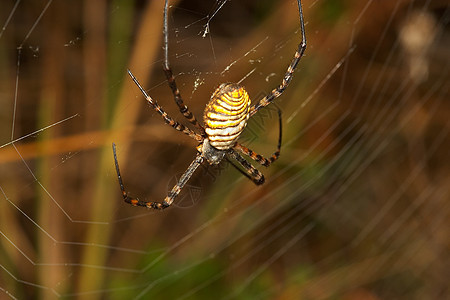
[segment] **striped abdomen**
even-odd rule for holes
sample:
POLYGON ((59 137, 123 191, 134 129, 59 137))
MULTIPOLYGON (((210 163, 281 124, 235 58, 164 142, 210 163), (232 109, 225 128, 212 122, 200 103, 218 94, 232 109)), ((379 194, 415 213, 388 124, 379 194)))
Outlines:
POLYGON ((250 100, 248 94, 242 86, 234 83, 224 83, 217 88, 211 97, 211 99, 205 109, 204 116, 205 130, 208 136, 209 141, 212 146, 220 150, 225 150, 231 148, 245 127, 249 116, 250 100))

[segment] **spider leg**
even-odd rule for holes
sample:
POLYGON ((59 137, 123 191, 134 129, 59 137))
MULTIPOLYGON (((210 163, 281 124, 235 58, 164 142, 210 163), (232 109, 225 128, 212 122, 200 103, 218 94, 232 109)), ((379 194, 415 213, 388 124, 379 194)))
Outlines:
POLYGON ((238 143, 235 144, 234 149, 237 150, 253 159, 255 161, 266 167, 267 167, 272 163, 278 159, 280 155, 281 144, 282 140, 282 126, 281 111, 282 110, 278 109, 279 125, 279 135, 277 149, 271 156, 267 159, 248 148, 238 143))
POLYGON ((195 171, 200 165, 204 159, 199 153, 196 157, 185 172, 181 177, 177 184, 175 185, 162 202, 147 202, 134 198, 129 197, 125 189, 120 172, 119 165, 116 152, 116 145, 113 143, 112 145, 116 171, 120 187, 124 201, 134 206, 141 206, 149 208, 161 210, 166 208, 170 206, 181 191, 187 182, 191 177, 195 171))
POLYGON ((201 134, 196 133, 192 130, 182 124, 179 123, 169 116, 162 108, 157 102, 157 101, 151 98, 143 88, 135 77, 129 69, 128 73, 132 79, 141 91, 147 101, 151 107, 157 111, 162 117, 166 123, 175 129, 184 133, 197 141, 202 142, 203 138, 201 134))
POLYGON ((227 157, 225 157, 226 161, 231 165, 238 171, 243 175, 248 178, 248 179, 253 180, 251 176, 236 165, 232 160, 227 157))
POLYGON ((265 181, 264 175, 257 169, 246 160, 238 153, 232 149, 229 149, 227 153, 230 157, 234 158, 245 170, 247 173, 246 177, 250 178, 256 185, 260 185, 264 183, 265 181))
POLYGON ((183 115, 188 121, 199 129, 203 136, 204 134, 205 136, 205 129, 200 124, 197 120, 193 113, 189 110, 189 108, 185 105, 175 81, 175 78, 169 65, 164 65, 163 69, 164 71, 170 87, 174 96, 174 99, 180 111, 183 115))
POLYGON ((295 53, 292 61, 288 67, 286 72, 280 85, 271 91, 271 93, 263 98, 255 105, 250 108, 250 116, 252 116, 260 109, 268 105, 282 94, 289 84, 292 79, 294 71, 301 59, 306 49, 307 44, 306 39, 303 16, 301 1, 297 0, 298 4, 302 36, 302 40, 297 49, 295 53))
POLYGON ((173 73, 169 64, 168 53, 168 34, 169 36, 168 29, 168 0, 165 1, 164 16, 164 25, 163 29, 164 39, 164 60, 163 69, 167 79, 169 86, 171 89, 176 103, 180 111, 183 115, 188 121, 199 129, 202 135, 205 135, 205 129, 198 122, 196 118, 186 105, 185 105, 180 92, 177 86, 173 73))

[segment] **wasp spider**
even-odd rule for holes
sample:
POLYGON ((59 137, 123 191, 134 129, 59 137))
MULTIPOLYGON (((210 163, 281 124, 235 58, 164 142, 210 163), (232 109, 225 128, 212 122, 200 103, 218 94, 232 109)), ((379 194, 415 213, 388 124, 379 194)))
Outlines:
POLYGON ((252 106, 248 93, 241 85, 234 83, 223 83, 213 93, 210 100, 205 109, 203 118, 204 126, 200 124, 184 103, 168 61, 168 0, 166 0, 164 12, 164 41, 165 59, 163 68, 176 103, 183 115, 199 132, 193 130, 177 122, 164 111, 157 101, 150 97, 129 69, 128 74, 141 91, 149 105, 161 115, 165 122, 176 130, 180 131, 199 142, 196 157, 176 184, 162 202, 148 202, 129 197, 125 189, 120 172, 117 157, 115 144, 112 145, 117 175, 124 201, 135 206, 142 206, 155 209, 164 209, 169 207, 198 167, 205 161, 213 166, 225 159, 232 163, 232 158, 244 168, 245 172, 238 168, 242 173, 258 185, 264 183, 264 175, 240 155, 245 154, 255 161, 267 167, 279 157, 281 145, 281 113, 278 109, 280 130, 277 150, 271 157, 267 159, 240 144, 237 140, 244 129, 249 118, 282 94, 289 84, 293 76, 294 71, 303 55, 306 48, 306 40, 301 2, 297 0, 301 31, 301 41, 287 70, 280 84, 254 105, 252 106))

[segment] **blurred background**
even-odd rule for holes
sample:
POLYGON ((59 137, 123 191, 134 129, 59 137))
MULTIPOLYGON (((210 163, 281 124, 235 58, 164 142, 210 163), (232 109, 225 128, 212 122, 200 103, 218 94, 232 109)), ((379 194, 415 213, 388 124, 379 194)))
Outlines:
MULTIPOLYGON (((161 201, 195 157, 197 142, 165 125, 158 114, 150 108, 126 72, 129 67, 150 95, 176 120, 188 124, 177 109, 163 72, 162 31, 164 1, 74 1, 42 0, 29 2, 2 1, 0 12, 0 258, 0 299, 27 299, 77 298, 82 299, 212 299, 437 299, 448 298, 449 259, 450 123, 449 87, 450 37, 448 0, 361 1, 357 0, 303 0, 303 5, 308 47, 285 94, 251 118, 240 142, 266 157, 275 151, 278 133, 277 107, 283 114, 283 141, 280 159, 267 169, 256 165, 265 175, 267 183, 257 187, 228 164, 200 167, 170 209, 155 212, 123 203, 115 172, 111 144, 116 143, 124 184, 131 195, 147 201, 161 201)), ((169 59, 185 102, 200 120, 211 93, 220 83, 242 81, 254 103, 279 84, 301 39, 297 1, 204 1, 169 1, 169 59)))

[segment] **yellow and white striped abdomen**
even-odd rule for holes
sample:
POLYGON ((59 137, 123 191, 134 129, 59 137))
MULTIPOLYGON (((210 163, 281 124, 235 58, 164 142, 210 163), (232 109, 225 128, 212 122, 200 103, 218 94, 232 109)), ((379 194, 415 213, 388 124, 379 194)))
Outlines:
POLYGON ((231 148, 245 127, 249 116, 250 100, 248 94, 243 87, 238 84, 232 83, 223 83, 215 91, 205 109, 204 116, 205 130, 211 146, 220 150, 225 150, 231 148))

